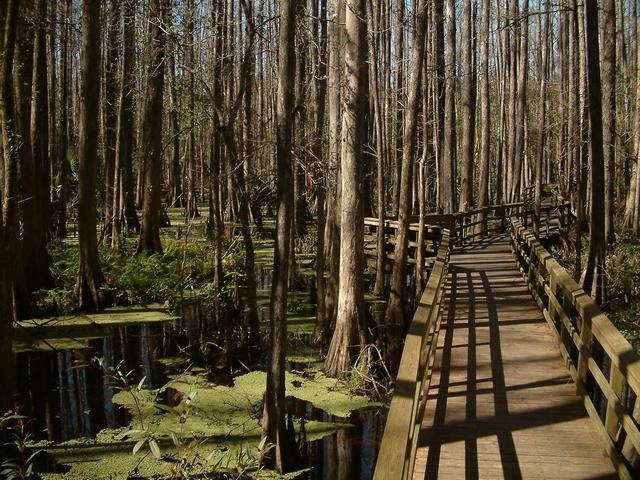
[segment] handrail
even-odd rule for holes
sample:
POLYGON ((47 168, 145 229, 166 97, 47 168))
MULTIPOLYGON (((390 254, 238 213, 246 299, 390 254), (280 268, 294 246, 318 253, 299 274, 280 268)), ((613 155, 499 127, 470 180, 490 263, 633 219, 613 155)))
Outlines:
MULTIPOLYGON (((541 208, 541 218, 535 219, 535 209, 533 203, 533 187, 527 187, 523 195, 524 201, 492 205, 449 214, 427 213, 424 218, 424 222, 426 230, 440 227, 449 229, 452 235, 455 246, 463 246, 475 241, 478 237, 482 238, 494 233, 505 233, 509 217, 515 216, 524 219, 525 227, 536 222, 542 227, 544 222, 544 232, 549 235, 554 212, 558 212, 559 227, 562 232, 566 227, 566 217, 570 208, 570 202, 566 201, 558 192, 557 184, 544 184, 543 189, 544 196, 551 197, 551 203, 541 208)), ((365 217, 364 223, 372 232, 376 232, 380 221, 375 217, 365 217)), ((409 232, 419 232, 419 216, 412 214, 409 218, 409 232)), ((385 219, 384 228, 397 231, 399 225, 397 219, 385 219)), ((389 244, 393 246, 394 238, 389 237, 389 244)), ((415 263, 415 259, 409 256, 409 263, 415 263)), ((438 249, 435 243, 433 253, 438 249)))
POLYGON ((421 419, 427 397, 422 393, 427 390, 430 383, 441 319, 440 314, 444 289, 446 282, 451 244, 449 229, 443 229, 442 238, 434 266, 411 323, 404 345, 392 398, 374 474, 374 480, 408 479, 412 477, 421 419))
POLYGON ((620 478, 637 478, 640 473, 640 433, 638 423, 640 416, 640 356, 596 304, 518 219, 511 218, 511 240, 513 252, 522 274, 528 282, 529 288, 558 341, 560 350, 586 409, 620 478))

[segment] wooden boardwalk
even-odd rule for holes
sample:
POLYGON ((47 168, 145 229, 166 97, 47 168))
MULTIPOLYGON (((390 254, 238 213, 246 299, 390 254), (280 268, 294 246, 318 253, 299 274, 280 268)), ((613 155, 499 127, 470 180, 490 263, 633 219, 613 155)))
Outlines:
POLYGON ((447 294, 431 386, 418 441, 414 478, 489 479, 539 478, 544 479, 602 479, 617 478, 610 460, 603 455, 602 444, 575 391, 575 387, 562 360, 555 340, 525 284, 512 256, 507 236, 501 236, 458 250, 452 255, 447 294))

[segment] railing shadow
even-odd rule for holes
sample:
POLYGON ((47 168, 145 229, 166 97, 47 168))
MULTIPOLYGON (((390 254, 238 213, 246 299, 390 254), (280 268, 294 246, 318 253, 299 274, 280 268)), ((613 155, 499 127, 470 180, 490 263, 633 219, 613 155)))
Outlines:
MULTIPOLYGON (((489 276, 483 271, 452 263, 450 270, 450 285, 448 303, 443 320, 441 333, 444 337, 440 350, 440 364, 439 377, 431 387, 438 392, 428 397, 428 403, 433 405, 433 425, 428 427, 423 426, 418 437, 418 448, 428 448, 424 479, 438 478, 439 474, 449 473, 444 445, 464 442, 464 456, 456 456, 457 462, 464 461, 464 477, 468 479, 480 479, 480 466, 484 449, 479 447, 479 439, 493 437, 497 439, 496 453, 498 454, 503 478, 523 479, 522 465, 514 438, 515 432, 548 425, 559 424, 582 418, 584 414, 577 399, 548 405, 536 404, 511 411, 509 392, 521 392, 571 383, 570 375, 552 375, 539 380, 508 385, 505 374, 506 367, 514 368, 513 359, 504 359, 500 327, 529 323, 534 324, 544 323, 540 316, 528 319, 506 318, 499 313, 505 308, 512 309, 514 295, 522 295, 523 287, 495 293, 489 276), (457 349, 466 351, 466 366, 456 362, 454 356, 457 349), (486 398, 492 398, 493 415, 486 416, 486 398), (490 361, 490 376, 484 373, 481 367, 490 361), (466 318, 455 319, 463 309, 466 318), (488 358, 482 356, 481 350, 488 351, 488 358), (459 379, 464 371, 466 379, 459 379)), ((515 361, 525 364, 537 361, 539 355, 526 356, 515 361)), ((605 475, 592 478, 617 478, 605 475)), ((549 357, 539 356, 540 362, 549 357)))

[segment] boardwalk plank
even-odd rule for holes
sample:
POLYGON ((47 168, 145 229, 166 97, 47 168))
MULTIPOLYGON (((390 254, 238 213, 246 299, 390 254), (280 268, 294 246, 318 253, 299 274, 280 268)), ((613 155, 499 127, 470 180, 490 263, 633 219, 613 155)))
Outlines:
POLYGON ((602 479, 617 478, 610 460, 603 456, 603 450, 562 361, 555 340, 515 266, 506 236, 500 236, 465 248, 452 256, 446 302, 432 379, 419 438, 414 478, 551 479, 602 479))

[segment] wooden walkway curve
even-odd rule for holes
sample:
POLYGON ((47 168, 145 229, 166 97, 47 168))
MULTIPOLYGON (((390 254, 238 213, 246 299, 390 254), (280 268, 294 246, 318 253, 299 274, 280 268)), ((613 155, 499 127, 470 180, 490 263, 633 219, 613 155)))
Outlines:
POLYGON ((425 409, 418 435, 413 478, 490 479, 506 478, 565 479, 599 479, 618 478, 610 459, 604 455, 602 444, 590 421, 570 375, 560 355, 557 342, 516 266, 507 235, 500 235, 452 252, 437 351, 425 409))

